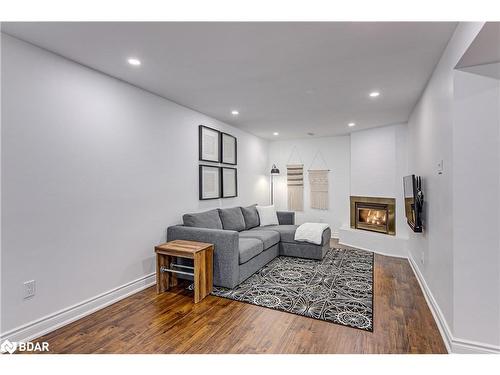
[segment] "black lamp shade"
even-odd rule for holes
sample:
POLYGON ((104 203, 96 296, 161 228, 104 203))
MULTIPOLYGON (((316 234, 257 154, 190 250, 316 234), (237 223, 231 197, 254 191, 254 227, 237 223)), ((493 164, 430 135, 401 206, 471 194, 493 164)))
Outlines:
POLYGON ((279 169, 277 168, 275 164, 273 164, 271 171, 271 175, 279 175, 280 173, 279 169))

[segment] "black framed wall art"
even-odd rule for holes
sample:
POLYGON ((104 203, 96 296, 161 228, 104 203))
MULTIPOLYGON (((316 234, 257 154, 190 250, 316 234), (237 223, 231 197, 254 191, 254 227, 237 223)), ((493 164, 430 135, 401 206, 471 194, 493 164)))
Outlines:
POLYGON ((199 161, 214 162, 219 163, 221 156, 221 139, 219 131, 206 126, 200 125, 199 128, 199 161))
POLYGON ((221 180, 222 194, 222 198, 229 198, 238 196, 237 179, 237 169, 228 167, 221 167, 221 180))
POLYGON ((217 166, 205 165, 199 165, 199 200, 219 199, 221 196, 221 168, 217 166))
POLYGON ((237 164, 237 138, 227 133, 221 132, 220 134, 221 154, 220 159, 221 163, 235 165, 237 164))

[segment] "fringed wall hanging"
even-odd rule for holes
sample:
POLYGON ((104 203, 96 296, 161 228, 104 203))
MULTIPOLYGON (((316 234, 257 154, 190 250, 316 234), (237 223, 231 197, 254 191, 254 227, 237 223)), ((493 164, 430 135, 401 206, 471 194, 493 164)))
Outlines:
POLYGON ((316 209, 328 210, 329 206, 328 193, 328 170, 309 170, 310 198, 311 208, 316 209))
MULTIPOLYGON (((329 208, 329 181, 328 177, 329 169, 309 169, 308 172, 310 191, 310 202, 311 208, 315 209, 328 210, 329 208)), ((327 164, 323 156, 319 150, 315 155, 311 163, 311 168, 318 155, 320 155, 323 162, 327 167, 327 164)))
POLYGON ((294 211, 303 211, 303 171, 303 164, 287 164, 287 181, 288 203, 288 209, 294 211))

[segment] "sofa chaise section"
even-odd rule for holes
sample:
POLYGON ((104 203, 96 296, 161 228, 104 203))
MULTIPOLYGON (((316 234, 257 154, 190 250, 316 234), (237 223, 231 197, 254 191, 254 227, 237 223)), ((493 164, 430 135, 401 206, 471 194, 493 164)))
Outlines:
POLYGON ((251 231, 258 233, 262 231, 274 231, 280 234, 280 249, 279 254, 281 255, 311 259, 322 260, 330 247, 331 230, 329 227, 323 231, 321 245, 317 245, 301 241, 296 241, 294 238, 298 225, 282 225, 278 225, 253 228, 251 231))

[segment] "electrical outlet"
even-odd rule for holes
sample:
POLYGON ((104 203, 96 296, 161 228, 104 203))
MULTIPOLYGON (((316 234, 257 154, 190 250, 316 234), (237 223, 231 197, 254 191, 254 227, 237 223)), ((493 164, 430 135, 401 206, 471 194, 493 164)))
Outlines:
POLYGON ((24 299, 30 298, 34 296, 35 294, 35 280, 32 280, 24 282, 24 299))

